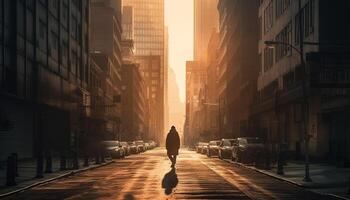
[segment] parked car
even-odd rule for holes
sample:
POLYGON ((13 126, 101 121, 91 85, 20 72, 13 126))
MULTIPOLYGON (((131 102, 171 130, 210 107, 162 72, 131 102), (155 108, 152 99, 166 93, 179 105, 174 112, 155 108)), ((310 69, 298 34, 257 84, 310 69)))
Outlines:
POLYGON ((219 150, 218 157, 221 159, 230 158, 231 160, 232 154, 232 150, 235 139, 222 139, 220 144, 219 146, 219 150))
POLYGON ((126 142, 120 142, 121 146, 124 148, 125 156, 131 155, 130 154, 130 147, 128 143, 126 142))
POLYGON ((137 140, 139 141, 135 141, 137 148, 139 153, 142 152, 146 151, 145 150, 144 142, 141 140, 137 140))
POLYGON ((204 142, 198 142, 196 146, 196 151, 197 153, 201 153, 202 151, 203 145, 204 147, 204 142))
POLYGON ((144 142, 145 150, 150 150, 150 146, 148 142, 146 142, 145 144, 144 142))
POLYGON ((208 146, 209 143, 203 143, 203 145, 201 149, 201 154, 207 154, 208 146))
POLYGON ((207 154, 208 157, 215 156, 217 156, 219 151, 219 146, 221 142, 222 141, 216 140, 214 141, 210 141, 208 145, 207 154))
POLYGON ((237 138, 236 142, 234 144, 232 151, 232 160, 233 160, 237 162, 247 163, 251 162, 255 162, 260 155, 259 154, 263 153, 264 149, 264 145, 263 143, 259 138, 255 137, 243 137, 241 138, 237 138))
POLYGON ((155 142, 152 140, 151 140, 148 142, 150 146, 150 149, 154 149, 156 146, 156 142, 155 142))
POLYGON ((138 152, 138 148, 135 142, 128 142, 128 144, 130 148, 130 153, 133 154, 137 154, 138 152))
POLYGON ((102 141, 101 143, 103 147, 103 152, 105 156, 109 156, 114 159, 117 158, 121 158, 125 156, 125 152, 124 149, 119 142, 120 141, 102 141))

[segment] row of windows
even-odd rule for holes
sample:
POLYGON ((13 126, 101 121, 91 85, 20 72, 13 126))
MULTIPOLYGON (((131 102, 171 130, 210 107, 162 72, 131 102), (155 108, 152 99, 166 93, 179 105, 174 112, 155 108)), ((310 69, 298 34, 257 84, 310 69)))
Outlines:
MULTIPOLYGON (((152 78, 155 78, 160 77, 158 72, 152 72, 151 75, 152 78)), ((141 76, 148 77, 150 76, 150 73, 148 72, 142 72, 141 74, 143 75, 141 76)))
POLYGON ((148 43, 156 43, 163 44, 163 40, 162 36, 160 37, 155 37, 149 36, 151 37, 144 36, 144 37, 141 35, 134 35, 134 39, 135 43, 141 43, 141 44, 145 42, 148 43))
MULTIPOLYGON (((270 0, 269 4, 268 5, 265 9, 263 13, 264 22, 263 27, 264 32, 265 34, 271 30, 273 26, 274 22, 274 4, 275 6, 275 11, 276 19, 282 15, 286 10, 290 8, 291 4, 291 0, 270 0)), ((310 31, 306 28, 310 27, 310 23, 314 21, 314 0, 309 0, 304 7, 301 12, 306 27, 305 32, 305 34, 307 37, 310 31)), ((261 25, 261 20, 260 23, 261 25)))
MULTIPOLYGON (((10 59, 14 58, 8 54, 3 58, 2 54, 0 54, 0 60, 6 62, 0 62, 0 70, 5 70, 5 78, 4 83, 9 85, 5 86, 5 90, 10 93, 17 95, 21 97, 26 97, 30 98, 32 94, 32 84, 33 78, 32 71, 34 66, 34 62, 30 59, 25 59, 25 57, 19 54, 16 55, 16 68, 11 67, 15 64, 9 65, 10 59)), ((76 74, 79 79, 84 80, 88 80, 88 76, 83 77, 84 75, 84 71, 88 71, 82 67, 79 62, 76 62, 75 65, 71 65, 71 73, 75 75, 76 74)), ((57 63, 51 63, 48 69, 54 72, 58 73, 60 72, 62 77, 68 78, 67 69, 62 65, 59 71, 57 63)), ((39 63, 37 64, 45 67, 39 63)))
POLYGON ((150 49, 152 50, 148 49, 136 49, 136 55, 148 56, 149 55, 163 55, 164 53, 164 51, 163 50, 159 50, 153 49, 155 50, 150 49))
POLYGON ((162 49, 164 48, 163 44, 159 43, 149 42, 143 42, 141 43, 137 43, 137 45, 135 45, 136 50, 143 49, 162 49))
POLYGON ((267 71, 271 68, 272 68, 273 64, 274 64, 273 55, 273 49, 268 47, 267 46, 264 50, 264 69, 265 73, 267 71))
MULTIPOLYGON (((285 44, 292 44, 292 22, 289 22, 285 28, 277 35, 275 40, 281 42, 285 44)), ((283 57, 287 55, 291 55, 291 52, 292 50, 289 45, 278 45, 276 48, 276 62, 283 58, 283 57)))
POLYGON ((291 0, 275 0, 276 2, 276 18, 277 18, 283 14, 289 7, 291 3, 291 0))
MULTIPOLYGON (((315 18, 314 16, 315 8, 314 4, 314 0, 310 0, 299 12, 294 19, 294 29, 293 28, 292 21, 287 24, 280 32, 274 40, 283 43, 287 45, 277 45, 275 49, 276 49, 275 60, 277 62, 283 58, 283 57, 291 55, 292 49, 287 44, 293 45, 293 40, 292 36, 294 31, 294 45, 298 45, 300 42, 300 34, 305 38, 309 37, 314 31, 315 18), (303 31, 300 33, 300 21, 302 22, 301 26, 303 31)), ((272 49, 266 48, 264 50, 264 71, 268 70, 273 66, 274 62, 273 57, 273 53, 272 49)))
POLYGON ((302 22, 301 26, 303 29, 303 37, 306 38, 311 35, 314 31, 315 17, 315 5, 314 0, 310 0, 295 17, 295 43, 296 45, 299 44, 300 40, 300 21, 302 22))
POLYGON ((265 34, 270 31, 273 26, 273 1, 270 1, 269 5, 268 5, 264 11, 264 32, 265 34))
POLYGON ((157 36, 160 37, 158 36, 163 36, 164 32, 163 33, 163 29, 157 29, 159 30, 152 28, 144 28, 146 29, 135 28, 134 33, 135 31, 135 35, 139 34, 145 36, 153 37, 157 36))

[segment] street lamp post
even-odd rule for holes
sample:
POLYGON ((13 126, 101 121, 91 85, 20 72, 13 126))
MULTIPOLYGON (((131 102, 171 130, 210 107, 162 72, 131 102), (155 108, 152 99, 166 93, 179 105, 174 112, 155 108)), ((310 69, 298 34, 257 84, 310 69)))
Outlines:
POLYGON ((299 32, 301 32, 300 41, 300 49, 299 49, 291 44, 283 42, 277 41, 264 41, 265 45, 271 48, 274 48, 275 46, 282 45, 287 46, 291 48, 296 51, 299 55, 303 74, 302 75, 302 85, 303 105, 303 125, 304 131, 303 129, 304 134, 305 148, 305 173, 303 181, 307 182, 311 182, 313 180, 310 178, 309 167, 310 164, 309 159, 309 141, 310 137, 307 130, 308 128, 308 105, 306 87, 306 67, 304 57, 303 45, 302 36, 302 31, 299 32))

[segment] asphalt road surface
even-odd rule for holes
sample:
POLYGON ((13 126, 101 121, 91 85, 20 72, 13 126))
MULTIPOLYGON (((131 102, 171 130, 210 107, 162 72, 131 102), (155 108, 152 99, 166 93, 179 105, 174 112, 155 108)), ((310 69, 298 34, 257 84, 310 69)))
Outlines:
POLYGON ((314 200, 332 199, 331 197, 323 196, 304 190, 298 187, 245 168, 234 165, 216 158, 208 158, 203 155, 197 154, 193 151, 181 150, 175 170, 170 169, 171 162, 167 159, 166 150, 158 148, 139 155, 133 155, 106 166, 77 174, 72 176, 39 186, 13 196, 8 197, 7 199, 35 200, 58 199, 114 199, 129 200, 138 199, 142 200, 147 199, 157 200, 168 199, 255 199, 270 200, 274 199, 299 200, 303 199, 314 200))

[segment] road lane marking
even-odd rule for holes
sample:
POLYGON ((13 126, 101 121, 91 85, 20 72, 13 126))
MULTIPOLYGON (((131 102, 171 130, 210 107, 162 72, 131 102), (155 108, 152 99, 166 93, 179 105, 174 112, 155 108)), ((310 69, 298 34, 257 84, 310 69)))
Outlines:
POLYGON ((232 170, 231 169, 227 169, 221 166, 216 166, 214 167, 209 165, 208 163, 201 160, 201 163, 206 166, 217 174, 236 187, 242 192, 250 198, 254 200, 269 200, 273 199, 276 200, 280 200, 280 198, 279 198, 269 191, 253 183, 247 179, 239 175, 232 170), (234 177, 228 176, 229 175, 227 174, 230 174, 234 177))

